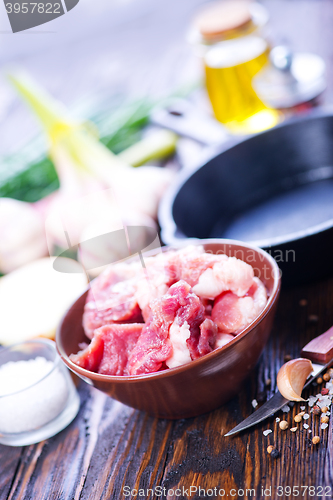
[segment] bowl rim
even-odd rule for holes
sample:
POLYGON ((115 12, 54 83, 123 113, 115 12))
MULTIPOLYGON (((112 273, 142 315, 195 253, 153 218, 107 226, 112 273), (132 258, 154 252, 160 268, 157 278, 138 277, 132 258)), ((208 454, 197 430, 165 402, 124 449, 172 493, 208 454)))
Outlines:
MULTIPOLYGON (((217 357, 228 350, 243 339, 254 327, 261 323, 270 311, 275 303, 279 295, 281 286, 281 272, 275 260, 269 253, 262 249, 253 245, 238 240, 214 238, 206 239, 198 239, 193 238, 183 240, 174 245, 169 245, 162 247, 162 251, 166 251, 174 249, 179 249, 190 244, 201 245, 217 244, 224 245, 237 245, 254 251, 260 254, 270 262, 272 268, 273 278, 273 288, 271 293, 264 308, 258 316, 241 332, 234 337, 230 342, 195 360, 180 366, 146 374, 122 376, 100 374, 85 369, 72 362, 63 347, 61 339, 61 330, 68 314, 71 309, 88 291, 89 287, 85 290, 75 302, 69 307, 59 323, 56 333, 56 348, 62 360, 67 366, 72 371, 88 383, 97 382, 134 383, 139 383, 148 380, 152 380, 171 377, 185 371, 192 370, 197 366, 217 357)), ((156 248, 154 251, 149 253, 156 253, 156 248)))

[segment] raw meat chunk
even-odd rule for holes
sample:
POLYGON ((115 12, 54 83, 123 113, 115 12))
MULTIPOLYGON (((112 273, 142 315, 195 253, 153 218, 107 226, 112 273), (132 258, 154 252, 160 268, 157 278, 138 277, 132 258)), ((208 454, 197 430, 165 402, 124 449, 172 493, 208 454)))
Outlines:
POLYGON ((147 259, 145 261, 146 268, 144 277, 138 280, 137 289, 135 296, 142 311, 142 316, 146 322, 152 312, 149 305, 153 299, 160 297, 166 293, 170 286, 180 280, 186 281, 189 285, 193 286, 198 280, 201 273, 218 262, 228 258, 224 255, 216 255, 205 253, 203 247, 190 246, 181 250, 175 251, 170 251, 161 254, 156 257, 147 259))
MULTIPOLYGON (((190 330, 190 326, 186 320, 180 327, 176 319, 170 327, 170 339, 173 349, 173 353, 171 357, 166 360, 166 365, 170 368, 184 364, 194 359, 196 359, 210 352, 214 349, 215 342, 218 329, 216 324, 210 319, 206 318, 200 325, 198 330, 197 325, 190 330)), ((199 312, 196 323, 202 320, 202 310, 199 312)))
POLYGON ((127 375, 127 367, 128 357, 142 332, 143 324, 136 324, 118 324, 108 325, 97 329, 91 342, 86 348, 75 355, 71 354, 70 358, 73 362, 85 369, 107 375, 127 375))
POLYGON ((169 287, 166 282, 157 275, 151 278, 147 277, 142 279, 138 281, 136 290, 135 294, 135 298, 142 312, 143 321, 147 321, 151 314, 151 309, 150 305, 151 301, 162 296, 168 291, 169 287))
MULTIPOLYGON (((191 246, 181 250, 165 252, 153 257, 145 259, 145 269, 141 271, 141 276, 137 276, 136 287, 134 296, 141 310, 144 321, 147 321, 151 313, 150 302, 155 299, 160 297, 166 293, 170 286, 182 279, 192 286, 198 281, 200 274, 217 262, 228 258, 224 255, 216 255, 205 253, 203 247, 191 246)), ((121 271, 124 274, 123 268, 121 271)))
POLYGON ((127 365, 129 356, 140 337, 144 324, 133 324, 124 324, 120 325, 116 324, 105 326, 95 331, 94 337, 101 337, 104 342, 104 349, 102 358, 97 373, 109 375, 128 375, 127 365))
POLYGON ((260 279, 256 277, 254 277, 253 281, 255 282, 249 290, 247 294, 253 298, 254 304, 256 311, 256 315, 260 315, 259 314, 264 308, 267 302, 267 291, 264 285, 260 279))
POLYGON ((171 325, 169 331, 169 335, 172 346, 172 354, 165 362, 167 367, 171 368, 183 365, 191 361, 191 357, 190 352, 186 343, 189 338, 191 334, 189 324, 185 321, 181 327, 175 320, 171 325))
POLYGON ((182 249, 170 256, 169 262, 173 267, 177 280, 181 279, 187 282, 192 287, 198 283, 199 278, 204 271, 214 266, 214 264, 228 259, 227 255, 221 254, 218 255, 205 252, 202 246, 197 247, 195 246, 189 246, 183 249, 182 249))
POLYGON ((216 323, 220 332, 237 334, 249 325, 259 314, 266 304, 267 299, 266 290, 263 284, 258 278, 254 278, 254 283, 250 289, 252 294, 243 297, 239 297, 231 291, 224 292, 218 297, 215 300, 211 316, 213 321, 216 323))
POLYGON ((225 345, 235 338, 235 336, 227 333, 217 333, 215 346, 214 348, 216 349, 221 347, 225 345))
POLYGON ((95 280, 91 284, 84 310, 83 325, 87 337, 91 339, 96 329, 107 324, 129 322, 142 322, 148 319, 150 312, 149 304, 151 300, 164 294, 172 283, 167 254, 162 254, 145 259, 145 269, 140 262, 126 263, 119 263, 108 268, 95 280))
POLYGON ((90 371, 97 372, 100 363, 102 359, 104 347, 104 343, 102 338, 96 336, 86 348, 80 351, 76 354, 71 354, 70 358, 72 362, 85 369, 90 371))
POLYGON ((198 356, 196 357, 200 357, 211 352, 214 348, 218 331, 217 325, 210 319, 206 318, 200 326, 200 334, 199 341, 197 346, 198 356))
POLYGON ((93 280, 90 284, 90 290, 92 295, 95 296, 96 294, 96 300, 100 300, 103 298, 107 298, 110 289, 114 284, 131 279, 136 278, 142 270, 140 262, 127 263, 125 262, 120 262, 109 267, 99 275, 97 279, 93 280))
POLYGON ((212 319, 217 324, 219 331, 229 333, 230 332, 239 333, 245 326, 247 324, 248 314, 250 314, 253 307, 253 301, 250 297, 240 298, 232 292, 224 292, 216 298, 212 313, 212 319))
POLYGON ((173 254, 176 252, 169 252, 167 253, 162 253, 155 257, 145 259, 145 269, 142 277, 138 279, 135 297, 141 310, 144 321, 147 321, 151 313, 150 303, 153 300, 160 297, 166 293, 171 285, 179 280, 174 277, 178 274, 173 262, 170 261, 170 253, 173 254))
MULTIPOLYGON (((164 362, 173 356, 173 346, 169 336, 169 329, 174 322, 174 328, 183 326, 186 322, 189 326, 190 334, 190 338, 186 340, 187 345, 191 355, 191 343, 189 346, 189 341, 195 344, 198 344, 199 330, 199 325, 204 319, 204 308, 199 298, 191 292, 191 288, 185 281, 181 280, 171 286, 167 293, 160 298, 151 302, 151 314, 150 318, 143 329, 142 333, 136 346, 131 353, 129 361, 129 370, 130 374, 150 373, 159 370, 164 362)), ((180 347, 176 346, 176 352, 180 347)))
POLYGON ((229 290, 239 297, 244 296, 252 285, 254 276, 253 268, 248 264, 234 257, 230 257, 225 260, 214 264, 213 268, 208 269, 202 273, 199 279, 198 284, 193 287, 193 292, 202 298, 213 299, 225 291, 229 290))
POLYGON ((83 327, 88 338, 92 338, 95 330, 102 326, 114 323, 131 322, 142 322, 143 320, 140 308, 135 297, 136 288, 136 284, 134 280, 128 280, 111 284, 108 289, 104 284, 99 291, 96 286, 93 292, 89 290, 83 316, 83 327))

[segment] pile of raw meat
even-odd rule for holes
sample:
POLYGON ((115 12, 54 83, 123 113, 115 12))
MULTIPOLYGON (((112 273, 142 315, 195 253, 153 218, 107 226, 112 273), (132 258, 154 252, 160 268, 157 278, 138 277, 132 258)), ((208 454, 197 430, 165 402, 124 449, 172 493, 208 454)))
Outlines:
POLYGON ((266 289, 261 281, 255 277, 251 266, 239 259, 205 252, 202 246, 189 246, 180 250, 164 252, 141 261, 112 265, 92 283, 86 301, 83 318, 84 331, 91 342, 83 346, 81 351, 70 356, 72 361, 85 369, 107 375, 139 375, 179 366, 201 357, 226 344, 251 323, 263 309, 267 301, 266 289))

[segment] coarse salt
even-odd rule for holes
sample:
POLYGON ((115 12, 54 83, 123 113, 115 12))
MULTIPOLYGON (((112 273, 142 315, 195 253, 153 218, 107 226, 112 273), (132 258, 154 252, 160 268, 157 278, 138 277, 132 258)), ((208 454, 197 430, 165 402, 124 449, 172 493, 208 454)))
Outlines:
POLYGON ((304 406, 302 406, 300 407, 301 411, 303 411, 307 408, 304 406))
POLYGON ((54 367, 54 363, 40 356, 33 359, 18 361, 11 361, 6 363, 0 367, 0 432, 5 433, 16 433, 27 432, 41 427, 55 418, 63 409, 67 401, 68 395, 68 390, 65 378, 58 367, 54 367))
POLYGON ((272 433, 272 430, 270 429, 266 429, 268 430, 263 431, 263 435, 266 436, 271 433, 272 433))
POLYGON ((256 408, 258 405, 258 403, 256 399, 253 399, 251 405, 252 403, 253 408, 256 408))
POLYGON ((275 420, 278 424, 280 422, 280 418, 278 417, 277 416, 275 420))
POLYGON ((306 414, 303 415, 303 419, 305 420, 309 419, 310 415, 306 413, 306 414))
POLYGON ((38 356, 35 359, 31 359, 27 361, 9 361, 0 367, 0 397, 25 389, 35 383, 52 370, 53 364, 52 362, 43 357, 38 356))
POLYGON ((290 408, 287 404, 285 405, 281 408, 282 411, 286 413, 290 411, 290 408))
POLYGON ((325 407, 330 407, 331 403, 331 401, 329 397, 324 396, 320 399, 318 400, 317 405, 321 408, 325 407))
POLYGON ((321 429, 326 429, 328 426, 328 424, 326 423, 322 423, 321 425, 321 429))
POLYGON ((304 422, 303 427, 306 429, 310 428, 309 427, 309 425, 305 423, 304 422))
POLYGON ((311 407, 313 407, 317 400, 317 397, 313 396, 310 396, 308 401, 308 405, 311 407))

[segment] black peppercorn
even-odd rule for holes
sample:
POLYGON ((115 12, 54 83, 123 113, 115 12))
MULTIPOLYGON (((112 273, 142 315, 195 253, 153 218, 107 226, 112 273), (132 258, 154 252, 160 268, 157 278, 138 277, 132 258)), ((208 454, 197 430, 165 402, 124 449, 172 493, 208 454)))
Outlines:
POLYGON ((274 459, 276 459, 280 457, 280 453, 277 449, 273 449, 270 454, 274 459))

